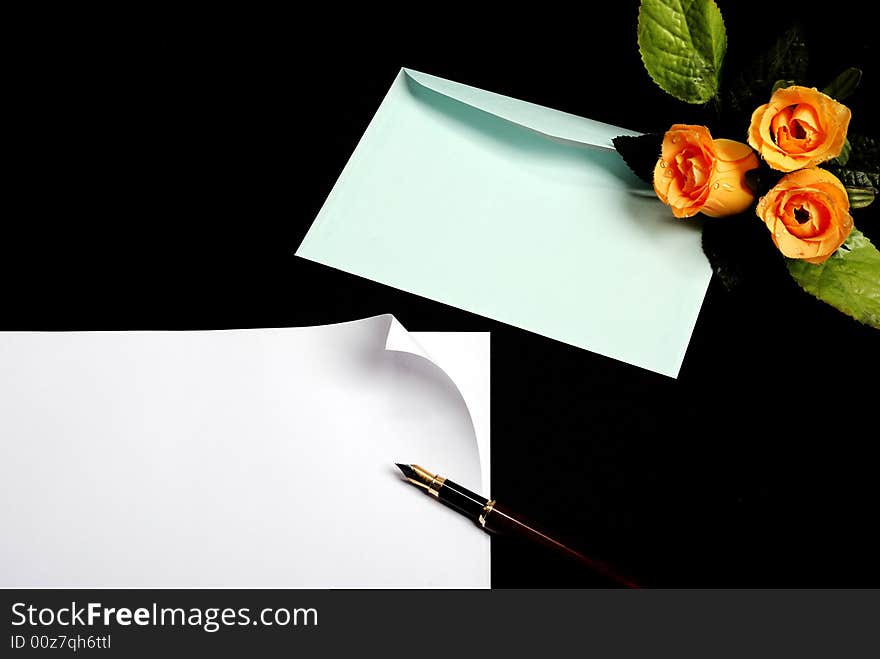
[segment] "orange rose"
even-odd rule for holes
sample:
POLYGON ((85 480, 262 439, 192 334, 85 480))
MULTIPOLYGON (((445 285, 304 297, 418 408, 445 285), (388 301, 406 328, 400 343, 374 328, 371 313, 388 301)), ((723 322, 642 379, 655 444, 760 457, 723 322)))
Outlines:
POLYGON ((841 181, 829 172, 820 168, 808 168, 788 174, 758 202, 756 212, 771 232, 774 243, 786 257, 803 259, 809 263, 818 264, 824 262, 847 238, 853 227, 853 221, 849 211, 849 202, 846 190, 841 181))
POLYGON ((661 157, 655 166, 653 179, 655 192, 663 203, 668 204, 677 218, 689 217, 699 212, 715 217, 735 214, 746 210, 754 198, 754 194, 745 182, 744 173, 758 166, 758 159, 750 147, 742 143, 725 139, 713 139, 707 128, 703 126, 676 124, 664 135, 661 157))
POLYGON ((748 136, 748 143, 756 149, 771 167, 786 172, 813 166, 840 155, 845 141, 851 113, 847 107, 815 89, 795 85, 774 91, 769 103, 758 107, 752 115, 748 136))

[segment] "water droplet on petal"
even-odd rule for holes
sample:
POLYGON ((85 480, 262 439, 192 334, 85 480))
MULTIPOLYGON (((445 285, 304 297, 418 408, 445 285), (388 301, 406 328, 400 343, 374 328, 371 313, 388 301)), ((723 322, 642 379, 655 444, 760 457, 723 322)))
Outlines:
POLYGON ((667 165, 666 161, 661 159, 660 162, 660 166, 664 168, 668 166, 667 165))
POLYGON ((714 188, 712 189, 719 189, 720 185, 717 181, 712 187, 714 188))
POLYGON ((672 170, 671 169, 667 169, 664 174, 667 177, 671 177, 674 175, 672 170))
POLYGON ((725 190, 732 190, 734 189, 733 186, 727 183, 723 183, 722 185, 725 190))
POLYGON ((671 140, 672 144, 676 144, 680 141, 680 137, 676 136, 673 136, 671 140))

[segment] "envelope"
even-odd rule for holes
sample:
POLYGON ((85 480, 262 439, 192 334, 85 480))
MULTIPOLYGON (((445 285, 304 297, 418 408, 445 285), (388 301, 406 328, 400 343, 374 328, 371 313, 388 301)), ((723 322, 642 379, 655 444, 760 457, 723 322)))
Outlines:
POLYGON ((630 171, 613 148, 613 137, 637 133, 404 68, 393 84, 296 253, 301 257, 669 376, 677 377, 712 272, 701 250, 699 226, 676 219, 630 171))

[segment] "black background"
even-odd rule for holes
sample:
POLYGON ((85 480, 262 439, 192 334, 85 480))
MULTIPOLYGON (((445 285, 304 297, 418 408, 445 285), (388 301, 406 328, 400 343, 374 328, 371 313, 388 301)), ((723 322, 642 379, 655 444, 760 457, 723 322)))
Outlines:
MULTIPOLYGON (((641 66, 635 41, 637 2, 621 2, 612 7, 507 4, 493 9, 434 4, 354 12, 339 5, 282 15, 52 16, 20 27, 10 66, 14 81, 6 96, 9 136, 24 148, 9 151, 8 207, 0 223, 1 329, 188 329, 310 325, 393 312, 408 329, 492 331, 492 495, 546 523, 651 586, 880 586, 875 527, 878 501, 875 410, 878 392, 878 335, 784 283, 731 294, 713 279, 677 381, 303 260, 293 254, 401 65, 629 128, 653 132, 679 121, 711 121, 711 110, 683 105, 657 90, 641 66)), ((728 25, 730 65, 742 60, 794 20, 802 21, 813 49, 810 84, 823 85, 847 65, 865 68, 862 90, 851 101, 854 128, 874 134, 880 73, 870 22, 855 3, 816 7, 719 0, 728 25)), ((599 581, 531 548, 497 542, 493 547, 493 586, 591 586, 599 581)), ((878 242, 877 212, 855 217, 862 230, 878 242)))

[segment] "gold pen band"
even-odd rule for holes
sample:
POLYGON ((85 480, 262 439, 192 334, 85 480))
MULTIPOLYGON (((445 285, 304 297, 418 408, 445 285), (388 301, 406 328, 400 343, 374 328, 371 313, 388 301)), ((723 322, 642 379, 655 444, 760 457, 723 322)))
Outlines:
POLYGON ((496 504, 495 500, 489 500, 483 508, 483 513, 479 517, 479 522, 482 527, 485 528, 486 522, 488 516, 494 509, 495 504, 496 504))
POLYGON ((446 479, 442 476, 438 475, 434 475, 431 481, 428 486, 428 492, 434 496, 439 498, 439 490, 444 484, 446 479))

